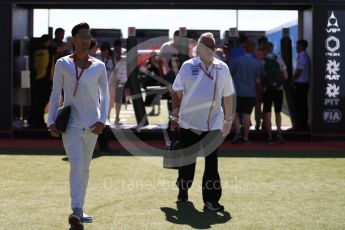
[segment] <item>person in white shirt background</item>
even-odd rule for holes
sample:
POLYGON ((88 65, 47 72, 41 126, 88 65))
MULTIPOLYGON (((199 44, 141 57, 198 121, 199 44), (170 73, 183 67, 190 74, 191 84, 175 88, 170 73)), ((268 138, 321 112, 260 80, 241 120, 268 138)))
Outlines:
POLYGON ((185 148, 182 149, 185 160, 182 165, 179 165, 178 176, 176 184, 179 190, 177 202, 186 202, 188 199, 188 190, 191 186, 193 182, 196 162, 196 158, 202 145, 205 158, 205 169, 202 184, 202 195, 204 203, 204 208, 213 211, 222 211, 224 208, 219 202, 222 193, 221 182, 218 170, 218 149, 225 137, 229 134, 235 112, 234 105, 234 98, 235 93, 229 69, 225 63, 215 58, 215 40, 212 33, 205 33, 200 36, 197 45, 196 52, 198 56, 183 63, 181 68, 177 75, 172 87, 173 91, 171 125, 172 130, 177 130, 180 134, 180 140, 185 148), (222 108, 222 98, 224 102, 224 106, 222 108))
POLYGON ((160 51, 158 55, 158 60, 160 76, 163 78, 165 78, 166 74, 170 71, 170 68, 168 64, 170 59, 172 55, 178 55, 179 36, 179 32, 178 30, 174 32, 172 40, 165 43, 161 46, 160 51))
MULTIPOLYGON (((114 47, 115 59, 116 62, 115 67, 110 76, 109 83, 110 87, 115 89, 114 93, 115 105, 115 119, 114 124, 117 125, 123 125, 120 121, 120 112, 124 93, 125 85, 127 81, 127 61, 125 56, 122 56, 122 43, 120 39, 116 39, 113 44, 114 47)), ((113 104, 110 104, 110 111, 112 108, 113 104)), ((126 96, 130 93, 126 92, 126 96)))
POLYGON ((304 130, 302 131, 308 130, 308 94, 310 77, 311 69, 311 61, 309 56, 306 50, 308 46, 308 42, 303 39, 296 41, 296 49, 298 54, 296 70, 293 76, 294 92, 293 90, 294 95, 294 99, 296 110, 296 123, 297 123, 295 128, 298 130, 304 130))
POLYGON ((69 216, 68 220, 71 226, 83 226, 83 222, 90 221, 91 223, 93 218, 83 213, 85 195, 88 183, 90 164, 98 135, 103 131, 107 118, 109 106, 109 97, 108 84, 106 70, 104 63, 88 55, 91 39, 90 29, 88 23, 81 23, 73 27, 72 32, 72 39, 75 46, 75 52, 71 55, 60 58, 56 63, 53 82, 53 89, 50 98, 50 105, 48 119, 48 126, 52 136, 57 137, 61 134, 55 125, 56 114, 59 104, 62 88, 64 92, 64 106, 71 106, 72 110, 66 131, 62 135, 62 141, 70 163, 70 184, 71 206, 73 213, 69 216))
MULTIPOLYGON (((114 71, 116 64, 115 56, 113 51, 111 50, 111 46, 109 42, 102 42, 100 46, 100 53, 96 53, 95 57, 100 60, 104 63, 106 68, 107 74, 108 84, 109 82, 109 81, 113 71, 114 71)), ((113 105, 114 105, 115 91, 116 90, 113 85, 109 84, 110 104, 108 115, 108 119, 111 111, 110 111, 113 105)))

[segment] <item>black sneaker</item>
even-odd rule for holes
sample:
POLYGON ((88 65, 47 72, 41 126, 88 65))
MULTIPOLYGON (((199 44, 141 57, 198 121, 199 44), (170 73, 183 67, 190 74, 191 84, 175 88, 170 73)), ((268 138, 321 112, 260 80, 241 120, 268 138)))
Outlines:
POLYGON ((81 208, 74 208, 73 211, 73 213, 69 215, 68 220, 68 221, 71 226, 71 227, 76 228, 83 228, 83 212, 81 208))
POLYGON ((70 216, 69 214, 68 221, 71 226, 72 227, 83 228, 82 218, 79 216, 75 214, 71 214, 70 216))
POLYGON ((186 190, 180 189, 178 194, 177 201, 178 202, 184 202, 188 201, 188 191, 186 190))
POLYGON ((236 134, 233 139, 232 142, 234 144, 239 142, 243 140, 242 136, 240 134, 236 134))
POLYGON ((206 210, 218 212, 216 211, 224 211, 224 206, 220 204, 217 202, 206 202, 204 205, 204 209, 206 212, 206 210))
POLYGON ((242 142, 244 144, 251 144, 251 141, 247 139, 243 139, 242 142))

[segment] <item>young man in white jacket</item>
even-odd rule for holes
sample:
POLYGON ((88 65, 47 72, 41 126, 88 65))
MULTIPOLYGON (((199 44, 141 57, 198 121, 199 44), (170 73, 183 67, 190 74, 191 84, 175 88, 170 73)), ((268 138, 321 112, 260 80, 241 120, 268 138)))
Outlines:
POLYGON ((89 221, 92 222, 92 217, 85 215, 83 211, 86 189, 87 189, 89 174, 89 168, 94 148, 97 140, 97 136, 101 133, 105 126, 109 107, 109 95, 106 71, 104 63, 88 55, 91 38, 90 29, 88 23, 81 23, 73 27, 72 32, 73 42, 75 46, 75 52, 71 55, 60 58, 56 63, 53 82, 53 88, 50 99, 50 104, 48 120, 48 125, 52 136, 58 137, 60 133, 55 125, 56 113, 59 105, 62 89, 64 93, 64 106, 71 106, 72 110, 66 131, 62 135, 63 144, 69 159, 70 165, 70 184, 71 206, 73 213, 69 216, 68 220, 71 226, 83 226, 83 222, 89 221))

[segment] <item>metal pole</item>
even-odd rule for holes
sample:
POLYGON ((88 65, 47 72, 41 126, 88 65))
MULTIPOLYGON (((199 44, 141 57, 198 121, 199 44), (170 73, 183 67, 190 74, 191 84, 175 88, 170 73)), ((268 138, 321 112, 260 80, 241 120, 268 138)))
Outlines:
POLYGON ((50 26, 50 9, 48 9, 48 29, 50 26))
POLYGON ((236 27, 238 30, 238 9, 236 9, 236 27))
POLYGON ((293 90, 291 86, 293 72, 292 69, 292 41, 290 38, 289 32, 289 28, 284 28, 283 31, 283 36, 281 40, 281 56, 284 61, 286 64, 289 78, 288 80, 284 82, 284 88, 286 100, 289 112, 292 125, 294 128, 296 125, 296 119, 297 121, 295 106, 293 98, 293 90))

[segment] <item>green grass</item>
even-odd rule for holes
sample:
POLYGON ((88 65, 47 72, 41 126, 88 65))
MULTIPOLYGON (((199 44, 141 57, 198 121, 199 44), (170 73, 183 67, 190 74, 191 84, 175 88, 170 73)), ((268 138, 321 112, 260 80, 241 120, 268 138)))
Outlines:
MULTIPOLYGON (((175 202, 177 190, 174 184, 177 171, 161 169, 161 158, 156 157, 111 156, 97 158, 92 161, 91 174, 85 208, 86 212, 94 216, 94 223, 86 225, 85 229, 105 230, 114 229, 177 229, 206 228, 223 229, 345 229, 345 158, 234 158, 226 157, 218 158, 223 187, 223 195, 221 201, 225 206, 227 212, 221 216, 203 212, 200 186, 204 163, 203 158, 198 161, 195 183, 190 191, 190 203, 177 207, 175 202)), ((69 206, 68 163, 61 160, 61 156, 38 156, 0 155, 0 229, 21 229, 30 230, 44 229, 55 230, 68 229, 67 218, 70 211, 69 206)))

